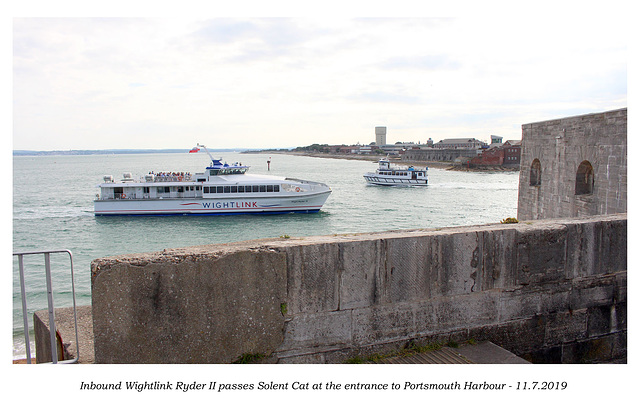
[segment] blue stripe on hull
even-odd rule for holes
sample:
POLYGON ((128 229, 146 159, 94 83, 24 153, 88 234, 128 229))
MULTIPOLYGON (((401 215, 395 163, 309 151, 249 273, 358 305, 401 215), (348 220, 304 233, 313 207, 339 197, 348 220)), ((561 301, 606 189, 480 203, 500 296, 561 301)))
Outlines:
POLYGON ((321 209, 312 209, 310 210, 299 210, 275 211, 253 212, 237 212, 215 213, 161 213, 153 214, 147 213, 143 214, 137 213, 95 213, 95 216, 166 216, 220 216, 243 215, 266 215, 289 214, 295 213, 296 214, 305 214, 318 213, 321 209))

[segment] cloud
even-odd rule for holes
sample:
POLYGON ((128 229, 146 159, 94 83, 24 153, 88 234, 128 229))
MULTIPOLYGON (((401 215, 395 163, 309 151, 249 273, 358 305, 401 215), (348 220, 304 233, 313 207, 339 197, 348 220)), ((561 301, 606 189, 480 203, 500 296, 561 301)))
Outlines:
POLYGON ((449 55, 439 55, 408 56, 391 58, 384 61, 379 65, 383 69, 391 69, 396 70, 411 69, 423 71, 452 70, 460 69, 462 65, 460 61, 451 58, 449 55))
POLYGON ((118 18, 96 19, 22 18, 14 20, 14 148, 25 149, 34 144, 52 149, 77 148, 118 148, 124 142, 133 147, 145 148, 151 143, 169 148, 179 147, 191 137, 201 139, 208 134, 224 134, 219 146, 260 148, 322 143, 365 142, 376 125, 385 125, 405 141, 424 141, 426 133, 435 140, 459 135, 481 137, 504 131, 507 138, 519 138, 519 125, 574 110, 579 114, 626 107, 627 65, 625 38, 615 24, 585 25, 554 18, 552 24, 562 22, 570 27, 557 26, 553 35, 542 29, 544 21, 456 18, 328 19, 306 18, 220 18, 203 20, 118 18))

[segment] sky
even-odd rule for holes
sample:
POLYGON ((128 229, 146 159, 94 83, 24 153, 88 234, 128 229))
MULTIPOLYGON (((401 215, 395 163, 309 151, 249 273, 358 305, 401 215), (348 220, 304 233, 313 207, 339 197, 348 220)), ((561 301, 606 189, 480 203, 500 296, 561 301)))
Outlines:
POLYGON ((520 139, 522 124, 627 107, 628 27, 621 11, 627 2, 606 3, 611 7, 589 7, 587 2, 580 7, 545 9, 511 9, 498 14, 490 0, 481 7, 458 12, 455 7, 431 13, 425 10, 352 8, 345 12, 268 12, 261 9, 246 17, 240 8, 229 12, 175 13, 110 12, 103 17, 64 10, 32 16, 26 11, 12 17, 12 113, 13 149, 46 150, 148 148, 191 148, 199 142, 211 148, 288 148, 313 144, 369 144, 375 140, 374 127, 387 126, 387 143, 437 141, 447 138, 470 137, 488 141, 493 133, 508 139, 520 139))

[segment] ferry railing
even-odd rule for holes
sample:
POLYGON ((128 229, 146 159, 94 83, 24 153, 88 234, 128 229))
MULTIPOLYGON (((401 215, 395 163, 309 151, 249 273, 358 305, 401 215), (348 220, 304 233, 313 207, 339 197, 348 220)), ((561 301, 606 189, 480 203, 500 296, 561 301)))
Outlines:
POLYGON ((27 363, 31 365, 31 353, 29 333, 29 326, 26 297, 24 262, 24 256, 44 254, 45 272, 47 294, 51 355, 51 364, 64 363, 78 363, 80 352, 78 334, 78 330, 75 289, 73 267, 73 254, 68 250, 48 250, 46 251, 17 252, 12 254, 18 257, 19 275, 24 329, 26 349, 27 363), (55 324, 55 314, 53 296, 53 287, 51 275, 51 268, 50 255, 54 253, 68 253, 70 262, 70 272, 72 292, 73 310, 76 344, 76 358, 68 360, 58 360, 57 331, 55 324))

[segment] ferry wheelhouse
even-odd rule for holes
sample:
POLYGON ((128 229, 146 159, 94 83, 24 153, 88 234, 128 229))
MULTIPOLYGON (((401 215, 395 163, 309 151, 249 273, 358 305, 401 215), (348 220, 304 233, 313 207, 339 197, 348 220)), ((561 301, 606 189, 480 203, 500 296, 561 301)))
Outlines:
POLYGON ((319 212, 332 190, 325 184, 306 180, 264 175, 251 175, 247 173, 249 167, 238 163, 231 164, 223 163, 221 159, 214 159, 210 153, 211 163, 204 172, 195 174, 180 172, 149 173, 135 180, 130 173, 125 173, 121 180, 116 180, 110 175, 104 176, 103 183, 96 186, 101 190, 94 201, 94 212, 95 216, 114 215, 213 215, 246 214, 308 213, 319 212))
POLYGON ((427 174, 428 168, 420 169, 415 168, 412 166, 400 166, 391 164, 388 157, 378 160, 378 167, 375 172, 368 172, 363 175, 366 181, 370 184, 388 186, 426 186, 428 183, 428 178, 427 174))

